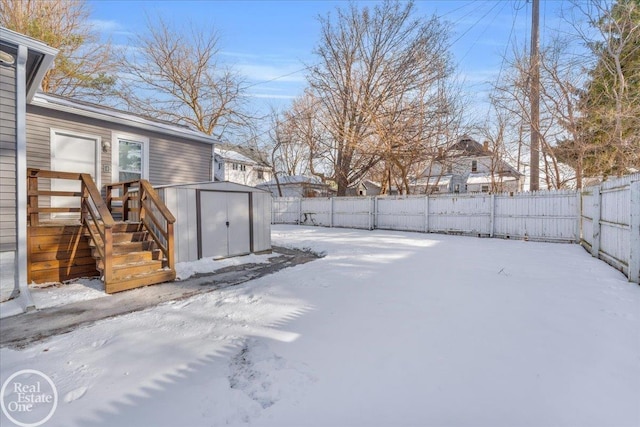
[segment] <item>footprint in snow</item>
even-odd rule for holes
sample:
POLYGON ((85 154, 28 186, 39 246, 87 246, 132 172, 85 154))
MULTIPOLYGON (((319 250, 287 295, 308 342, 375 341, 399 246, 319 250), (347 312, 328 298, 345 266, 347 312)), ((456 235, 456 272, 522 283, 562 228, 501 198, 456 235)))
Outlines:
POLYGON ((87 391, 87 387, 83 386, 69 392, 64 396, 64 401, 67 403, 80 399, 87 391))

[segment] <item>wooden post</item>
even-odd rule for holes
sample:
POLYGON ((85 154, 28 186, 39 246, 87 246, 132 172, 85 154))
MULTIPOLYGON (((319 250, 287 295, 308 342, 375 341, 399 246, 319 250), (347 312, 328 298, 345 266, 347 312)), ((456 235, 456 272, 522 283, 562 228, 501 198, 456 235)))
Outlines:
POLYGON ((174 241, 174 224, 167 221, 167 261, 169 269, 174 270, 175 268, 174 241))
POLYGON ((85 185, 83 181, 81 179, 81 212, 80 221, 81 225, 85 225, 88 212, 87 202, 88 194, 88 190, 85 185))
POLYGON ((108 287, 112 280, 112 245, 113 247, 112 228, 110 227, 105 227, 104 234, 104 252, 103 250, 104 255, 103 264, 104 268, 103 273, 103 279, 105 286, 105 290, 108 294, 108 287))
MULTIPOLYGON (((146 194, 144 190, 141 182, 139 182, 138 185, 138 196, 137 201, 138 217, 138 221, 142 223, 146 215, 145 214, 143 207, 143 201, 146 197, 146 194)), ((129 188, 127 185, 127 202, 128 200, 128 194, 129 188)))
POLYGON ((629 247, 630 251, 629 256, 629 273, 628 278, 630 282, 639 283, 640 285, 640 181, 630 182, 630 228, 629 247))
POLYGON ((302 210, 302 197, 298 198, 298 218, 296 223, 299 225, 301 224, 302 210))
POLYGON ((28 178, 28 206, 29 226, 39 226, 39 214, 36 210, 39 208, 38 191, 38 182, 37 171, 31 171, 31 174, 28 178))
MULTIPOLYGON (((129 220, 129 184, 124 184, 121 186, 122 204, 122 221, 125 222, 129 220)), ((139 187, 138 192, 139 196, 142 192, 142 189, 139 187)))
POLYGON ((599 185, 593 188, 593 207, 592 232, 593 230, 592 239, 592 256, 599 257, 600 245, 600 227, 601 205, 601 186, 599 185))

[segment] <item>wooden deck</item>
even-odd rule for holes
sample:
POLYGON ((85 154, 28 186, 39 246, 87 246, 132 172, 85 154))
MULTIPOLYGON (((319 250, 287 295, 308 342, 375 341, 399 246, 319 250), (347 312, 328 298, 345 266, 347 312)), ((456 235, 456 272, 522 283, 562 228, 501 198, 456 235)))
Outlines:
POLYGON ((143 180, 107 186, 107 203, 103 199, 89 175, 28 169, 29 189, 27 247, 27 275, 29 283, 61 282, 80 277, 101 277, 105 284, 105 292, 112 293, 173 280, 175 276, 173 248, 173 224, 175 220, 148 182, 143 180), (67 192, 40 190, 38 179, 65 179, 81 181, 82 192, 67 192), (50 196, 78 198, 78 206, 62 208, 48 206, 50 196), (117 208, 121 217, 127 221, 114 221, 111 209, 113 199, 122 202, 117 208), (57 213, 72 214, 77 212, 78 218, 52 219, 48 215, 57 213), (114 187, 122 189, 119 196, 113 197, 114 187))

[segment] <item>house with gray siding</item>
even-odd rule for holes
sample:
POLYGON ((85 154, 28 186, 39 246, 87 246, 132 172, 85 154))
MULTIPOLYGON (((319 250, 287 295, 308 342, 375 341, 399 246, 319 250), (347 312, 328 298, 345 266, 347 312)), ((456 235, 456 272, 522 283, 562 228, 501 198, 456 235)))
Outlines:
MULTIPOLYGON (((90 174, 98 187, 117 182, 145 179, 155 186, 207 181, 213 181, 214 138, 188 127, 136 115, 99 105, 49 94, 36 93, 44 75, 52 63, 57 51, 38 41, 0 27, 0 115, 0 259, 1 265, 0 302, 18 296, 23 310, 33 305, 27 286, 27 168, 52 171, 90 174)), ((80 191, 79 182, 51 179, 44 181, 44 189, 60 193, 80 191)), ((65 208, 70 198, 53 195, 43 202, 53 208, 65 208)))
POLYGON ((46 72, 52 64, 57 51, 43 43, 15 32, 0 27, 0 193, 0 302, 20 294, 22 310, 34 305, 27 290, 26 268, 27 264, 26 243, 27 226, 26 201, 27 196, 26 181, 27 165, 26 105, 32 100, 46 72))

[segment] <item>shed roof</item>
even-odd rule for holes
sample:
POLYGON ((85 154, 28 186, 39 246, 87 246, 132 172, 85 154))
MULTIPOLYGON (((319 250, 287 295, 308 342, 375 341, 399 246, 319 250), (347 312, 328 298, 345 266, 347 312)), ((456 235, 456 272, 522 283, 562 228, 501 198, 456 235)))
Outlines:
POLYGON ((204 182, 187 183, 179 184, 174 184, 157 186, 153 187, 157 189, 170 188, 185 188, 189 189, 212 190, 225 191, 248 192, 270 193, 266 190, 248 186, 228 181, 206 181, 204 182))

